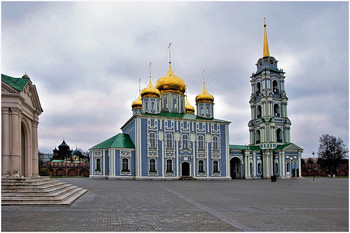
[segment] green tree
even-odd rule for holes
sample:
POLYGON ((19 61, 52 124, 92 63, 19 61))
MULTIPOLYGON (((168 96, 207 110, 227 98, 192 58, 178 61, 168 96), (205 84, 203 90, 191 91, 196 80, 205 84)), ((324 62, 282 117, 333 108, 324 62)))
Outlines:
POLYGON ((318 158, 320 164, 322 168, 326 168, 332 174, 330 175, 336 174, 337 167, 338 167, 340 163, 344 160, 348 150, 342 139, 328 134, 322 134, 319 139, 318 158))

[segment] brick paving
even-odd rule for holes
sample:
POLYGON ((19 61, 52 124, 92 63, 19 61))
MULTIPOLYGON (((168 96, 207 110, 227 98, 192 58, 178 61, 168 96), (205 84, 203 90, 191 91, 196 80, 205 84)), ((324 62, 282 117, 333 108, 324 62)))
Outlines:
POLYGON ((348 179, 318 178, 314 181, 308 178, 288 180, 279 180, 275 183, 265 180, 200 181, 146 181, 124 180, 95 180, 84 178, 69 178, 60 180, 89 190, 69 207, 40 206, 2 206, 2 231, 173 231, 319 231, 349 231, 348 218, 349 214, 348 205, 348 179))

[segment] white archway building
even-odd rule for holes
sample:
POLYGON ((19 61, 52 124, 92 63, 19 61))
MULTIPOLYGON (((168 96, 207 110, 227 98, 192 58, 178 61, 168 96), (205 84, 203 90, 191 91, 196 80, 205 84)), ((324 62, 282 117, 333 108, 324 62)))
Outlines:
POLYGON ((35 85, 33 85, 28 75, 25 75, 21 78, 15 78, 2 74, 1 76, 2 84, 1 105, 2 115, 1 124, 2 140, 1 144, 2 150, 2 175, 16 175, 28 177, 39 175, 38 166, 38 131, 39 115, 43 112, 35 85))

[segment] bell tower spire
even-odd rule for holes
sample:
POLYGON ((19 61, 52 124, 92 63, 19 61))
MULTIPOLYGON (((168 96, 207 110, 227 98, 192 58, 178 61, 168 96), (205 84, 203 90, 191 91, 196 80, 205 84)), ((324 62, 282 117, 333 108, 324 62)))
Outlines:
POLYGON ((264 18, 264 40, 263 53, 263 57, 269 57, 270 55, 269 53, 268 42, 266 28, 266 18, 264 18))

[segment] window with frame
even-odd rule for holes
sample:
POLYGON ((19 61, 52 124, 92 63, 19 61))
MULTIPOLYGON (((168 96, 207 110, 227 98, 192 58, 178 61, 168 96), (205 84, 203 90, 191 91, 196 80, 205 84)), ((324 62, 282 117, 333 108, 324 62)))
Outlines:
POLYGON ((172 172, 173 171, 172 164, 172 160, 167 160, 167 165, 166 169, 167 167, 166 172, 172 172))
POLYGON ((203 160, 199 160, 198 163, 198 172, 203 173, 204 171, 204 164, 203 160))
POLYGON ((169 133, 169 134, 166 135, 166 147, 169 148, 173 148, 173 135, 169 133))
POLYGON ((262 109, 260 105, 258 106, 257 107, 257 118, 260 118, 262 115, 261 111, 262 113, 262 109))
POLYGON ((250 175, 254 174, 253 173, 253 165, 251 161, 250 163, 250 175))
POLYGON ((203 106, 201 106, 200 109, 200 113, 202 116, 203 112, 203 106))
POLYGON ((213 161, 213 171, 214 173, 218 173, 219 172, 218 165, 218 161, 213 161))
POLYGON ((173 109, 176 110, 177 110, 177 99, 175 98, 173 98, 173 109))
POLYGON ((277 142, 282 142, 283 141, 282 138, 282 130, 279 128, 276 130, 277 142))
POLYGON ((126 158, 122 159, 122 171, 129 171, 128 160, 129 159, 126 158))
POLYGON ((148 110, 148 101, 145 101, 145 109, 148 110))
POLYGON ((287 162, 286 168, 287 172, 290 172, 290 162, 287 162))
POLYGON ((101 171, 101 160, 102 159, 98 158, 96 160, 96 170, 101 171))
POLYGON ((257 130, 256 133, 256 144, 259 144, 260 142, 260 130, 257 130))
POLYGON ((149 164, 149 171, 152 172, 156 172, 156 170, 155 159, 150 159, 149 164))
POLYGON ((219 149, 218 146, 218 136, 213 136, 213 150, 218 150, 219 149))
POLYGON ((198 149, 203 150, 204 150, 204 136, 203 135, 199 135, 198 138, 198 149))
POLYGON ((206 107, 207 112, 205 113, 209 114, 210 110, 209 112, 209 106, 206 107))
POLYGON ((184 149, 188 149, 188 135, 187 134, 183 134, 182 137, 182 148, 184 149))
POLYGON ((155 110, 154 109, 155 104, 152 100, 151 105, 151 110, 155 110))
POLYGON ((150 146, 151 148, 155 148, 156 146, 156 134, 153 132, 152 131, 149 135, 150 141, 150 146))
POLYGON ((279 170, 278 172, 278 164, 279 163, 275 162, 274 167, 274 173, 277 174, 278 174, 279 170))
POLYGON ((258 170, 258 174, 261 174, 262 172, 262 166, 261 162, 258 162, 258 166, 257 164, 258 170))
POLYGON ((164 97, 164 108, 168 108, 168 104, 167 99, 168 98, 164 97))

